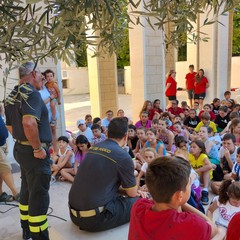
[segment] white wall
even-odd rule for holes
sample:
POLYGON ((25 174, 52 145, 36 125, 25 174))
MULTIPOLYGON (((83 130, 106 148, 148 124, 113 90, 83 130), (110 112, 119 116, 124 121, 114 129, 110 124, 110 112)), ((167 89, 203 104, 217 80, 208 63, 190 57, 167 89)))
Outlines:
POLYGON ((67 74, 68 88, 64 88, 63 90, 63 94, 65 95, 84 94, 89 93, 89 84, 88 69, 87 67, 79 68, 70 67, 68 68, 62 68, 62 71, 67 71, 67 74))
POLYGON ((232 57, 232 65, 231 80, 231 88, 240 88, 240 81, 239 77, 240 65, 240 56, 236 57, 232 57))

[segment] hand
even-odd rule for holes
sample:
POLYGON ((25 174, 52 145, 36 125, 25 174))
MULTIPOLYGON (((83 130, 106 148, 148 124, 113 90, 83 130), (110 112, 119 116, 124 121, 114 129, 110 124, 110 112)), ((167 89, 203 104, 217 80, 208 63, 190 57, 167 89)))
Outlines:
POLYGON ((58 105, 61 105, 61 103, 62 102, 58 101, 58 105))
POLYGON ((229 157, 230 159, 230 153, 228 149, 226 148, 223 149, 223 154, 225 157, 229 157))
POLYGON ((138 196, 142 197, 140 198, 145 198, 150 199, 151 197, 149 193, 147 192, 143 192, 145 191, 138 190, 137 192, 138 196))
POLYGON ((35 158, 44 159, 46 158, 46 152, 44 148, 41 149, 41 150, 37 152, 33 152, 35 158))

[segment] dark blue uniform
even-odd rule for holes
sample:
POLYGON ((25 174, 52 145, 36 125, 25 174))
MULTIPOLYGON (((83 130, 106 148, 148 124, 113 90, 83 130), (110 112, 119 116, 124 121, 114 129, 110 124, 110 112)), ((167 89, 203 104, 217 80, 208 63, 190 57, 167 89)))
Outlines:
POLYGON ((20 211, 21 225, 24 231, 28 231, 30 230, 32 239, 40 239, 42 240, 49 239, 48 232, 47 212, 49 204, 49 195, 48 193, 51 174, 50 165, 50 158, 47 147, 52 141, 50 125, 48 119, 48 111, 38 91, 31 84, 17 85, 9 96, 9 97, 6 101, 5 107, 6 117, 6 125, 12 126, 12 131, 13 137, 16 141, 14 148, 14 157, 20 165, 22 182, 21 181, 20 200, 20 206, 19 204, 20 211), (22 123, 22 118, 29 115, 35 118, 38 125, 39 137, 42 144, 45 148, 47 155, 45 159, 38 159, 34 157, 32 145, 26 143, 28 143, 24 130, 22 123), (19 92, 25 93, 24 97, 19 92))
POLYGON ((71 188, 69 195, 70 214, 72 221, 82 229, 93 232, 100 231, 116 227, 129 221, 130 217, 130 211, 133 204, 138 198, 123 197, 118 192, 120 185, 124 189, 129 189, 136 186, 136 180, 134 176, 134 167, 133 162, 129 154, 122 149, 115 140, 108 139, 91 147, 88 152, 75 177, 74 182, 71 188))

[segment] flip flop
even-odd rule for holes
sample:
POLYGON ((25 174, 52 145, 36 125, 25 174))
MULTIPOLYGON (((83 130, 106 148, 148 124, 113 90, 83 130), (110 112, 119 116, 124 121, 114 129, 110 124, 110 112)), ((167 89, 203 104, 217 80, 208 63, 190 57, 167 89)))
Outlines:
POLYGON ((14 201, 14 197, 11 195, 9 195, 5 192, 3 192, 0 196, 0 202, 10 202, 14 201))

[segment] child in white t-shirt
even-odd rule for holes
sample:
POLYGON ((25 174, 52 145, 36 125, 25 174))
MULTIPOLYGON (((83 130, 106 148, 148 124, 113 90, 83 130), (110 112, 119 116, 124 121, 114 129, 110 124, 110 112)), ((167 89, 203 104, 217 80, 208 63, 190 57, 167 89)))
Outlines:
POLYGON ((156 150, 152 148, 148 147, 149 148, 145 148, 142 153, 143 158, 145 162, 143 164, 139 173, 137 177, 137 185, 139 186, 140 181, 143 176, 145 176, 147 168, 148 168, 148 164, 150 164, 157 156, 156 150))

